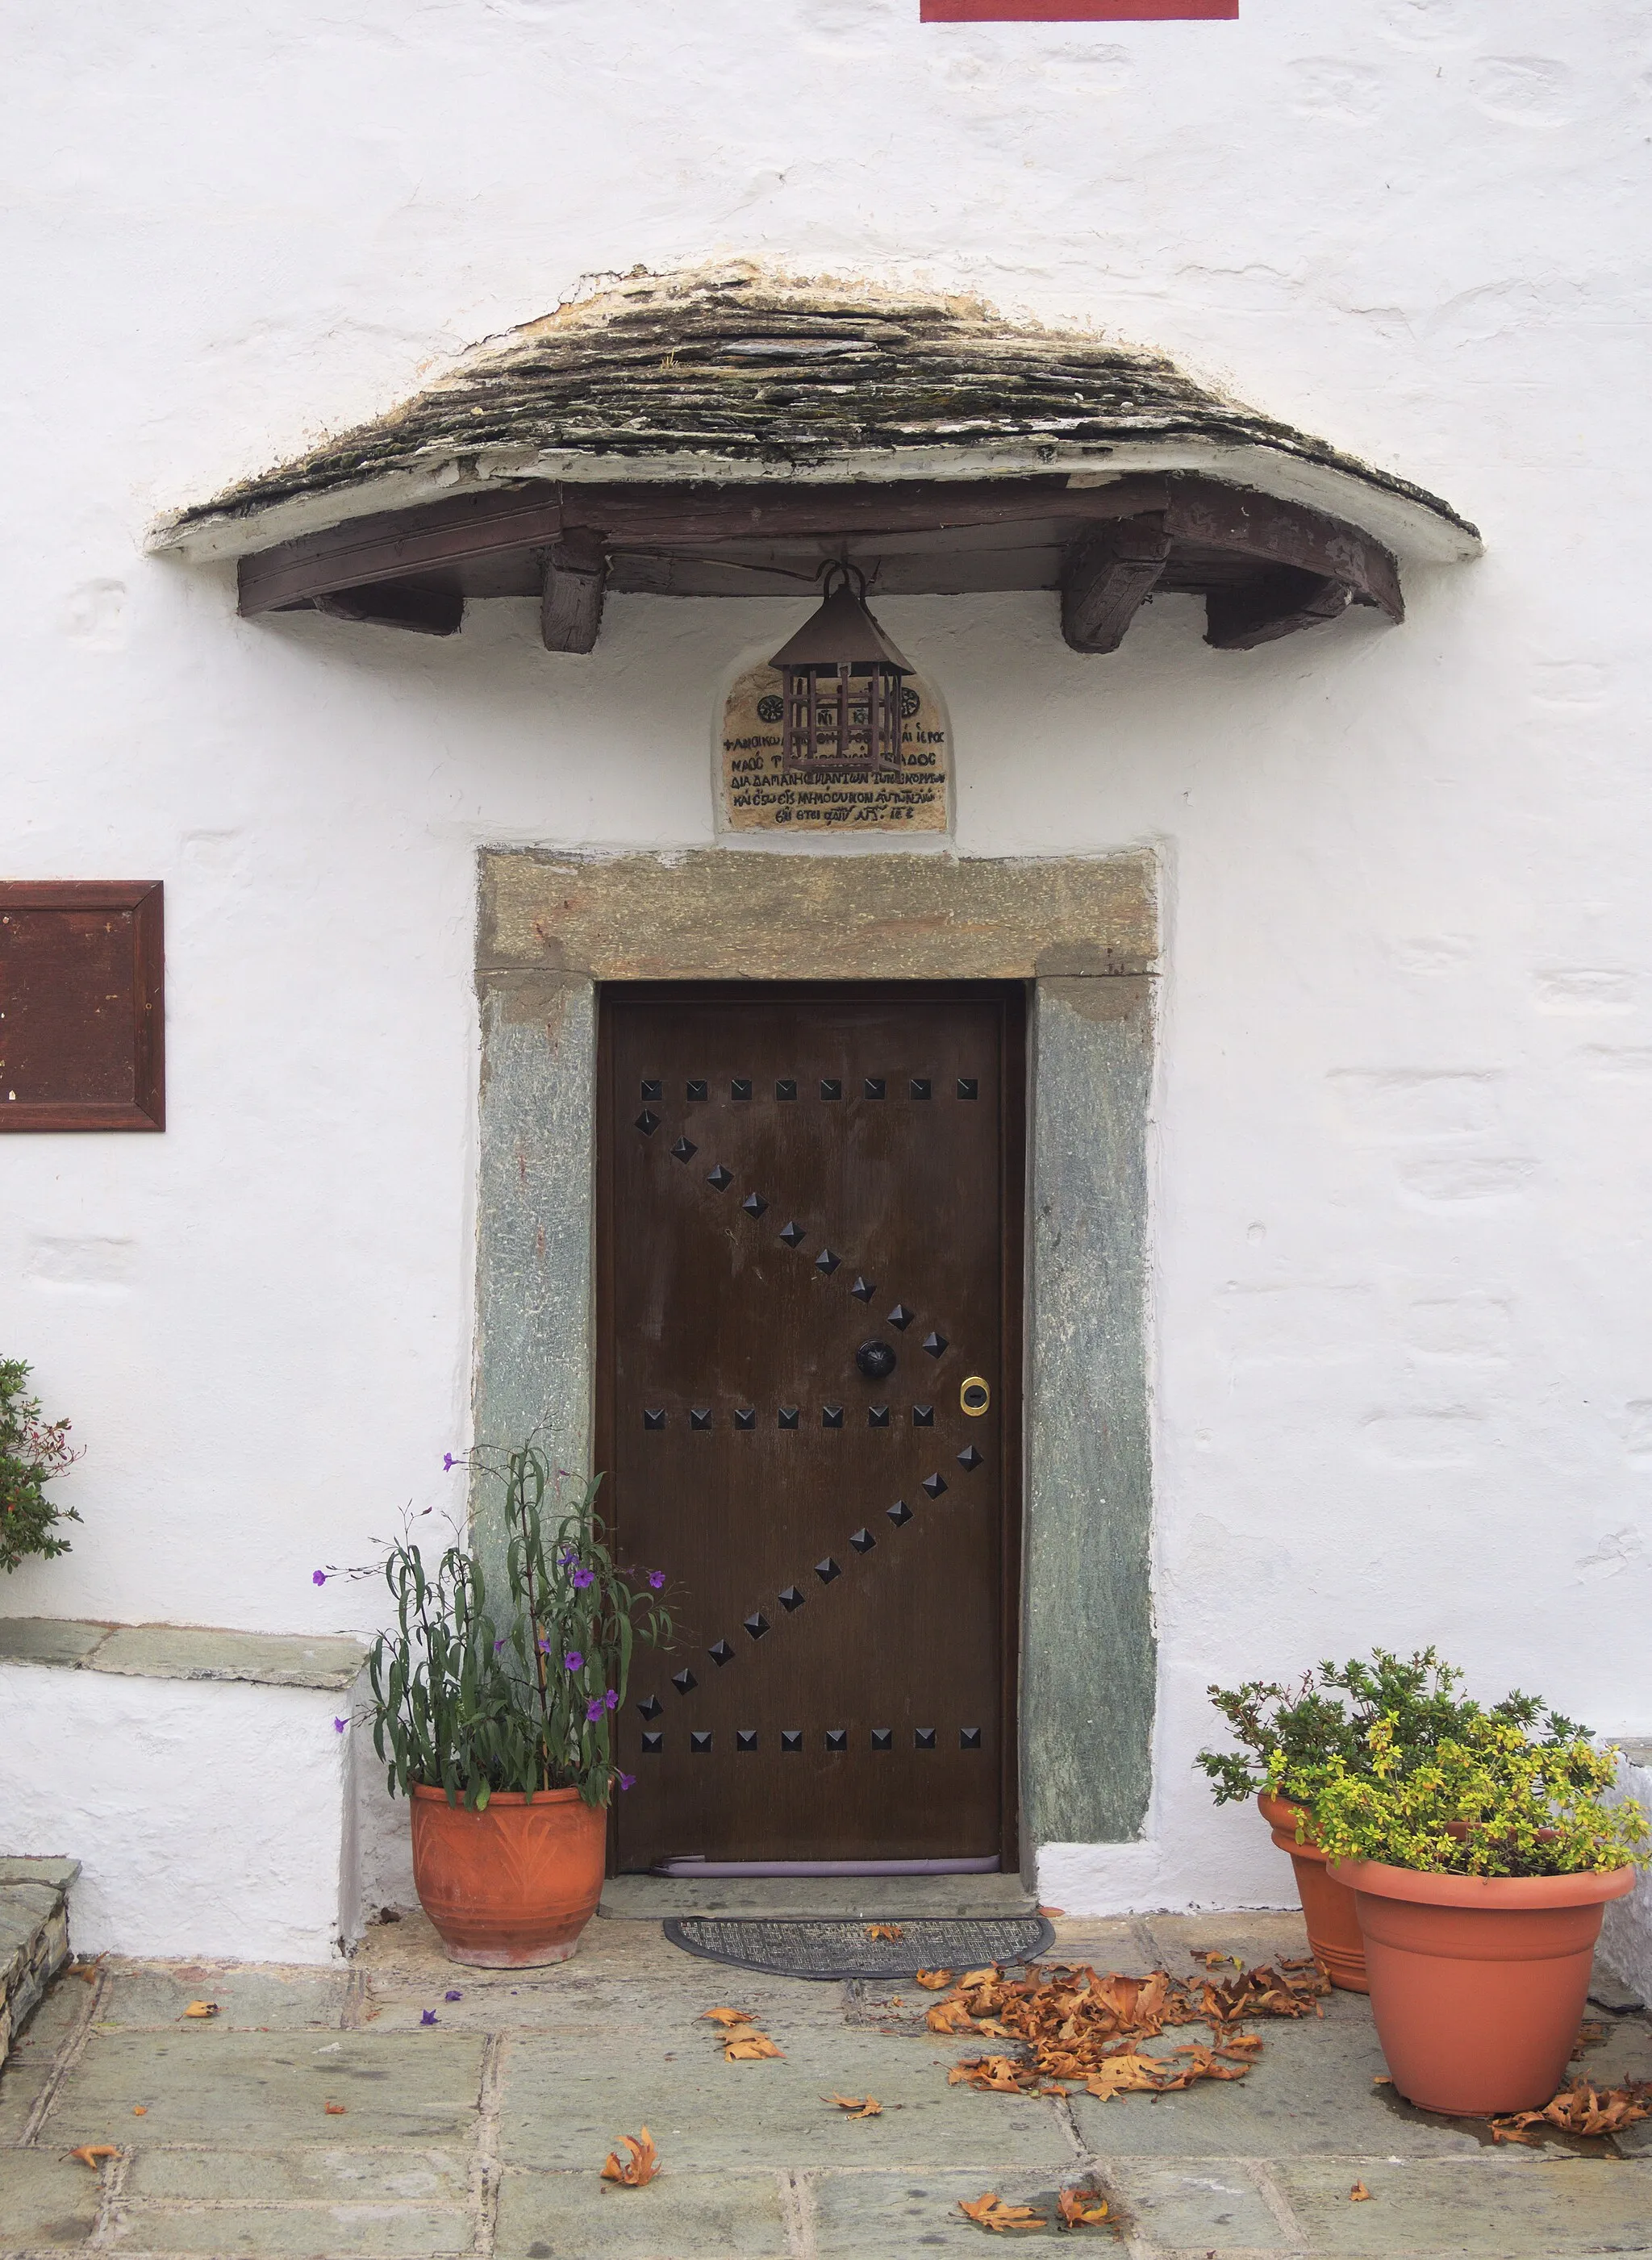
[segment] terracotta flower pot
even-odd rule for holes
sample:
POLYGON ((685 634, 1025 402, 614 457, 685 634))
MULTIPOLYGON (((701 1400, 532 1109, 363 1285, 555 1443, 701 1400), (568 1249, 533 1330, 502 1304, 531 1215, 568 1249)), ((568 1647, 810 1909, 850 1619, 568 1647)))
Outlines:
POLYGON ((448 1804, 441 1788, 414 1785, 411 1807, 414 1880, 420 1901, 454 1961, 483 1966, 518 1967, 558 1962, 571 1956, 599 1900, 605 1863, 606 1812, 588 1806, 574 1788, 535 1792, 531 1801, 523 1793, 495 1792, 481 1813, 448 1804))
POLYGON ((1634 1869, 1540 1877, 1484 1877, 1415 1871, 1368 1861, 1335 1863, 1331 1873, 1353 1887, 1364 1934, 1371 2000, 1379 2039, 1398 2092, 1416 2106, 1442 2113, 1482 2116, 1541 2107, 1560 2090, 1583 2012, 1605 1904, 1634 1888, 1634 1869))
POLYGON ((1291 1856, 1312 1951, 1324 1965, 1334 1986, 1362 1993, 1370 1991, 1363 1941, 1352 1890, 1328 1875, 1326 1855, 1311 1842, 1298 1842, 1296 1830, 1302 1807, 1289 1800, 1263 1792, 1257 1799, 1263 1816, 1270 1826, 1274 1842, 1291 1856))

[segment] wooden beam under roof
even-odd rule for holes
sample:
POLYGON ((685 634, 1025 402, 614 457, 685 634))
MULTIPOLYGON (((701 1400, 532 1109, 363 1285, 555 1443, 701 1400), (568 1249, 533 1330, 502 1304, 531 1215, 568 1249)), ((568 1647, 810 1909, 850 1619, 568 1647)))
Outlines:
POLYGON ((1160 579, 1173 547, 1163 512, 1126 520, 1090 534, 1070 554, 1061 584, 1061 612, 1063 637, 1072 649, 1089 654, 1107 654, 1119 648, 1134 617, 1160 579))

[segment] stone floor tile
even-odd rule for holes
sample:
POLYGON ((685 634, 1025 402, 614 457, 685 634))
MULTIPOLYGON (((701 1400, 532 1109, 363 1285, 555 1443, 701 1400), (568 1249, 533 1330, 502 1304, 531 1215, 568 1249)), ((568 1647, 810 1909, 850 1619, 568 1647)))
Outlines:
POLYGON ((58 2051, 89 2004, 87 1988, 78 1978, 59 1977, 35 2011, 0 2071, 0 2144, 19 2141, 40 2090, 48 2077, 58 2051))
POLYGON ((1292 2242, 1245 2165, 1234 2161, 1187 2159, 1171 2166, 1123 2160, 1107 2169, 1103 2178, 1118 2197, 1123 2214, 1134 2235, 1163 2250, 1206 2250, 1212 2248, 1236 2248, 1248 2251, 1288 2250, 1292 2242))
POLYGON ((1276 2173, 1316 2260, 1563 2260, 1591 2254, 1639 2255, 1652 2252, 1652 2166, 1605 2158, 1542 2159, 1501 2153, 1463 2161, 1363 2164, 1356 2168, 1317 2162, 1278 2167, 1276 2173), (1370 2191, 1370 2202, 1350 2202, 1349 2192, 1356 2178, 1370 2191))
MULTIPOLYGON (((1077 2092, 1072 2107, 1083 2140, 1096 2155, 1196 2157, 1286 2158, 1319 2155, 1433 2157, 1474 2154, 1490 2140, 1483 2126, 1428 2117, 1397 2102, 1391 2089, 1373 2085, 1386 2070, 1368 2008, 1361 1999, 1357 2007, 1332 2006, 1325 2020, 1260 2020, 1248 2028, 1263 2038, 1263 2052, 1242 2081, 1198 2083, 1188 2090, 1155 2096, 1128 2095, 1104 2101, 1077 2092)), ((1173 2031, 1148 2047, 1151 2053, 1165 2054, 1187 2035, 1173 2031)), ((1205 2038, 1205 2028, 1195 2027, 1191 2037, 1205 2038)))
POLYGON ((0 2255, 26 2249, 32 2251, 75 2249, 83 2243, 94 2227, 101 2193, 101 2176, 58 2151, 0 2149, 0 2255))
POLYGON ((1149 1915, 1141 1919, 1152 1941, 1158 1958, 1176 1975, 1184 1973, 1190 1956, 1211 1951, 1238 1955, 1249 1965, 1274 1961, 1277 1957, 1304 1958, 1309 1954, 1306 1926, 1298 1908, 1287 1911, 1255 1911, 1201 1915, 1149 1915))
POLYGON ((511 2171, 503 2178, 495 2251, 497 2260, 783 2260, 789 2249, 779 2178, 774 2174, 667 2172, 643 2189, 627 2190, 603 2183, 596 2172, 536 2173, 511 2171))
POLYGON ((1055 1942, 1042 1958, 1048 1962, 1088 1963, 1104 1971, 1111 1970, 1130 1974, 1143 1974, 1160 1962, 1160 1953, 1142 1919, 1064 1918, 1055 1920, 1055 1942))
POLYGON ((112 1965, 97 2012, 98 2028, 160 2027, 177 2024, 189 2003, 204 1999, 219 2003, 218 2027, 261 2030, 340 2028, 348 1980, 343 1972, 190 1963, 112 1965))
MULTIPOLYGON (((814 2248, 819 2260, 911 2260, 911 2256, 930 2253, 970 2255, 983 2260, 990 2249, 1019 2249, 1021 2236, 991 2236, 961 2214, 960 2200, 974 2201, 990 2190, 1011 2204, 1036 2202, 1048 2215, 1059 2187, 1084 2180, 1084 2173, 1069 2157, 1058 2170, 994 2171, 984 2166, 970 2170, 835 2172, 808 2177, 804 2199, 812 2216, 814 2248)), ((1121 2248, 1107 2232, 1098 2230, 1061 2239, 1062 2249, 1118 2254, 1121 2248)), ((1035 2232, 1047 2242, 1055 2242, 1056 2231, 1035 2232)))
POLYGON ((410 2144, 389 2150, 320 2148, 264 2151, 245 2148, 160 2149, 140 2146, 127 2168, 125 2196, 147 2204, 190 2202, 392 2204, 463 2206, 468 2200, 468 2158, 461 2147, 421 2148, 410 2144))
POLYGON ((208 2025, 160 2033, 95 2034, 55 2099, 42 2137, 66 2147, 89 2142, 144 2140, 154 2142, 269 2145, 465 2139, 472 2130, 477 2102, 482 2042, 472 2035, 345 2034, 327 2043, 318 2036, 224 2032, 208 2025), (324 2106, 331 2099, 345 2106, 344 2116, 327 2115, 324 2106))
MULTIPOLYGON (((685 2042, 704 2034, 694 2030, 703 2011, 720 2004, 739 2006, 766 2023, 779 2019, 830 2028, 840 2025, 846 1993, 841 1983, 813 1983, 761 1978, 713 1964, 686 1962, 682 1970, 628 1980, 594 1972, 545 1982, 521 1982, 507 1988, 472 1986, 462 1974, 447 1969, 425 1986, 372 1985, 364 2022, 376 2032, 418 2028, 426 2009, 437 2017, 439 2027, 465 2030, 542 2030, 583 2035, 599 2045, 604 2035, 671 2030, 685 2042), (449 1991, 461 1994, 457 2003, 446 1999, 449 1991)), ((908 1988, 910 1999, 922 1999, 921 1992, 908 1988)))
POLYGON ((466 2212, 417 2206, 335 2205, 264 2209, 242 2206, 180 2209, 118 2206, 113 2218, 117 2250, 133 2260, 150 2254, 207 2256, 209 2260, 438 2260, 438 2256, 468 2256, 474 2249, 472 2217, 466 2212))
POLYGON ((600 2161, 620 2135, 647 2122, 669 2163, 685 2172, 819 2164, 946 2166, 982 2157, 995 2164, 1060 2163, 1070 2153, 1054 2106, 1038 2099, 983 2095, 947 2085, 946 2070, 957 2054, 926 2040, 887 2039, 868 2028, 789 2026, 776 2019, 769 2028, 785 2059, 726 2063, 704 2028, 684 2038, 667 2033, 600 2057, 569 2049, 550 2036, 507 2042, 503 2063, 501 2154, 508 2163, 582 2168, 600 2161), (879 2119, 852 2121, 823 2099, 833 2092, 876 2096, 886 2107, 879 2119))

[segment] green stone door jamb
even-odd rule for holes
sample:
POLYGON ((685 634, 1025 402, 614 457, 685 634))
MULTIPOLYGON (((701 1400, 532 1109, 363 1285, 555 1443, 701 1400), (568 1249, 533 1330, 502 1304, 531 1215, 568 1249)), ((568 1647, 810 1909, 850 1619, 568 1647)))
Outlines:
POLYGON ((895 855, 804 856, 710 849, 683 855, 579 861, 536 850, 482 853, 478 967, 482 1034, 475 1435, 498 1446, 537 1432, 554 1453, 583 1470, 590 1441, 596 988, 599 980, 1027 979, 1033 985, 1028 1202, 1024 1601, 1020 1679, 1023 1860, 1044 1843, 1126 1842, 1140 1834, 1149 1801, 1156 1668, 1150 1572, 1152 1500, 1148 1370, 1147 1152, 1157 940, 1155 871, 1149 855, 997 862, 895 855))

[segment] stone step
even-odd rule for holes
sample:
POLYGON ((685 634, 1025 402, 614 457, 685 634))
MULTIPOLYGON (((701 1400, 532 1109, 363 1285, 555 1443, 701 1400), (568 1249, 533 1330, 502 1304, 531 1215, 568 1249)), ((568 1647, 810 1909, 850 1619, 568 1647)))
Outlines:
POLYGON ((78 1862, 63 1858, 13 1857, 0 1857, 0 2065, 5 2062, 14 2036, 24 2028, 53 1977, 69 1958, 68 1894, 81 1869, 78 1862))

